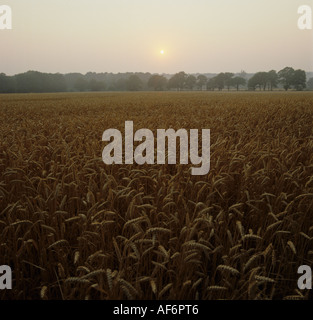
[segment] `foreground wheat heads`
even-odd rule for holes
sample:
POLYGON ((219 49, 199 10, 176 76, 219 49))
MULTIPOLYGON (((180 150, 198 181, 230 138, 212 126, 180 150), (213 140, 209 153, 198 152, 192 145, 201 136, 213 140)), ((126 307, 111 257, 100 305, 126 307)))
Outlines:
POLYGON ((312 93, 211 93, 163 92, 157 93, 132 93, 1 95, 0 104, 0 263, 11 266, 13 273, 12 290, 0 291, 0 299, 286 299, 308 299, 311 292, 297 288, 297 268, 302 264, 312 264, 313 252, 313 136, 312 132, 313 112, 312 93), (206 176, 191 176, 189 165, 105 165, 100 158, 104 143, 101 139, 104 130, 110 128, 122 129, 126 120, 132 120, 138 128, 145 127, 153 131, 159 128, 209 128, 211 132, 211 170, 206 176))

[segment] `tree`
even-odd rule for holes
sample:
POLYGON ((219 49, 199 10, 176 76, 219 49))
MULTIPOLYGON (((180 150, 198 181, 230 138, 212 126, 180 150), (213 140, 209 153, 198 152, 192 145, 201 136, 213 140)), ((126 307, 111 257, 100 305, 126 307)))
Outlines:
POLYGON ((243 86, 247 83, 246 82, 245 78, 244 78, 240 76, 235 76, 237 77, 232 78, 232 84, 235 88, 236 86, 236 90, 239 91, 239 87, 242 86, 243 86))
POLYGON ((14 77, 6 76, 6 74, 2 73, 0 73, 0 93, 13 93, 16 91, 14 77))
POLYGON ((214 82, 215 86, 219 89, 217 90, 222 90, 224 88, 225 84, 225 74, 223 73, 219 73, 218 75, 213 78, 214 80, 214 82))
POLYGON ((148 83, 148 87, 150 87, 154 89, 155 90, 161 91, 165 89, 167 84, 167 80, 164 76, 158 75, 153 75, 149 78, 148 83))
POLYGON ((213 90, 213 92, 216 87, 216 81, 215 77, 212 78, 208 79, 207 83, 207 87, 209 90, 213 90))
POLYGON ((127 89, 131 91, 137 91, 141 89, 143 84, 140 78, 136 75, 132 75, 128 78, 127 85, 127 89))
POLYGON ((86 91, 88 89, 88 85, 89 85, 88 81, 86 80, 82 77, 79 78, 75 81, 74 88, 77 89, 77 90, 83 92, 81 91, 86 91))
POLYGON ((197 85, 199 89, 201 89, 205 86, 206 86, 208 80, 206 76, 201 74, 199 76, 198 74, 197 81, 197 85))
POLYGON ((16 92, 26 93, 33 92, 39 93, 46 92, 63 92, 67 90, 67 88, 64 76, 61 74, 53 74, 43 73, 35 71, 29 71, 24 73, 18 74, 14 76, 14 81, 16 85, 16 92))
POLYGON ((299 70, 295 70, 294 73, 292 81, 292 84, 296 90, 302 91, 306 86, 306 74, 304 70, 298 69, 299 70))
POLYGON ((309 90, 313 90, 313 77, 312 77, 308 80, 307 85, 307 87, 309 90))
POLYGON ((116 82, 114 86, 115 88, 115 90, 119 91, 123 91, 127 89, 127 80, 124 78, 119 78, 116 82))
POLYGON ((53 92, 63 92, 67 91, 67 86, 64 75, 59 73, 55 74, 50 74, 49 77, 49 87, 48 91, 53 92))
POLYGON ((35 92, 43 92, 44 79, 40 73, 35 71, 27 71, 29 72, 22 73, 15 76, 17 93, 18 92, 24 93, 35 92))
POLYGON ((184 71, 180 71, 182 72, 177 73, 170 78, 168 82, 168 87, 171 88, 176 88, 177 90, 181 90, 185 88, 187 75, 184 71))
POLYGON ((283 84, 283 86, 286 91, 290 88, 293 83, 294 75, 295 70, 293 68, 289 67, 285 67, 285 68, 279 71, 278 74, 278 78, 279 82, 283 84))
POLYGON ((264 89, 265 91, 268 80, 268 76, 267 72, 258 72, 252 76, 249 80, 248 83, 248 87, 253 90, 257 89, 255 88, 258 87, 259 87, 260 91, 263 87, 263 91, 264 89))
POLYGON ((272 90, 274 90, 272 89, 277 87, 278 80, 278 76, 275 70, 270 70, 272 71, 269 71, 267 75, 268 85, 268 89, 272 91, 272 90))
POLYGON ((265 91, 266 87, 267 87, 268 79, 268 73, 266 72, 258 72, 259 80, 260 84, 264 91, 265 91))
POLYGON ((300 69, 296 70, 290 67, 285 67, 285 68, 279 71, 278 74, 279 81, 283 84, 283 86, 286 91, 293 86, 296 90, 303 90, 306 86, 306 75, 305 71, 300 69))
POLYGON ((233 85, 233 81, 232 77, 235 75, 232 73, 227 72, 225 73, 224 74, 224 83, 226 86, 229 92, 230 87, 233 85))
POLYGON ((248 88, 251 90, 256 90, 256 87, 260 86, 259 81, 259 79, 257 73, 255 74, 249 79, 248 84, 248 88))
POLYGON ((104 91, 105 89, 105 83, 103 81, 99 81, 94 79, 91 79, 89 82, 88 88, 92 91, 104 91))
POLYGON ((188 75, 186 79, 186 87, 191 90, 192 90, 195 85, 197 81, 196 77, 192 75, 188 75))

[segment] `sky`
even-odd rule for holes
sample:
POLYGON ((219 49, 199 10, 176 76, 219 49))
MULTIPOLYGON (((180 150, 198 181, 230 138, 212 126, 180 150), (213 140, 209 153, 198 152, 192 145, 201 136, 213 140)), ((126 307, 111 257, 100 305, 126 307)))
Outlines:
POLYGON ((0 72, 11 75, 32 70, 51 73, 88 72, 132 72, 175 73, 181 71, 193 73, 239 72, 243 70, 249 73, 273 70, 278 71, 287 66, 313 72, 313 30, 299 30, 297 23, 299 18, 298 7, 302 5, 308 5, 313 9, 313 0, 164 0, 0 0, 0 5, 9 5, 12 9, 12 30, 0 30, 0 72))

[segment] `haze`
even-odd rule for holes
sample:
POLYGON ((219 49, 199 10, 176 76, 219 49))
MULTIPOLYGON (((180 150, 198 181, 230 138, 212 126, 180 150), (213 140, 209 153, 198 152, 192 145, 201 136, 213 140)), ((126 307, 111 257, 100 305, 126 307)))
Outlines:
POLYGON ((183 70, 188 73, 221 72, 238 72, 243 69, 247 72, 267 71, 272 69, 279 70, 287 66, 313 72, 313 30, 299 30, 297 26, 299 16, 297 12, 298 6, 306 4, 313 7, 313 1, 281 0, 272 1, 246 0, 196 0, 192 1, 180 0, 160 0, 156 1, 138 0, 116 0, 112 1, 90 0, 26 0, 4 0, 0 3, 11 6, 13 14, 13 30, 0 30, 1 51, 0 56, 0 71, 10 75, 31 70, 55 73, 82 72, 140 72, 173 73, 183 70), (164 54, 159 53, 164 49, 164 54))

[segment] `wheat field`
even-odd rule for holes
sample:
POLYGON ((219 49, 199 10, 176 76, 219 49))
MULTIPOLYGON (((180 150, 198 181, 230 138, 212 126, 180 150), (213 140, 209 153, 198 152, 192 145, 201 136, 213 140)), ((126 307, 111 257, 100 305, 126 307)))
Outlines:
POLYGON ((299 266, 305 264, 313 266, 313 94, 308 92, 261 92, 257 93, 241 92, 137 92, 131 93, 89 93, 0 95, 0 263, 11 266, 13 274, 12 290, 0 290, 0 299, 97 299, 174 299, 199 300, 231 299, 236 300, 259 299, 310 299, 310 290, 299 290, 297 284, 299 266), (101 156, 105 143, 101 141, 103 130, 115 128, 123 132, 126 119, 134 121, 134 129, 147 128, 154 132, 159 128, 211 129, 211 171, 205 176, 191 176, 190 165, 104 165, 101 156))

